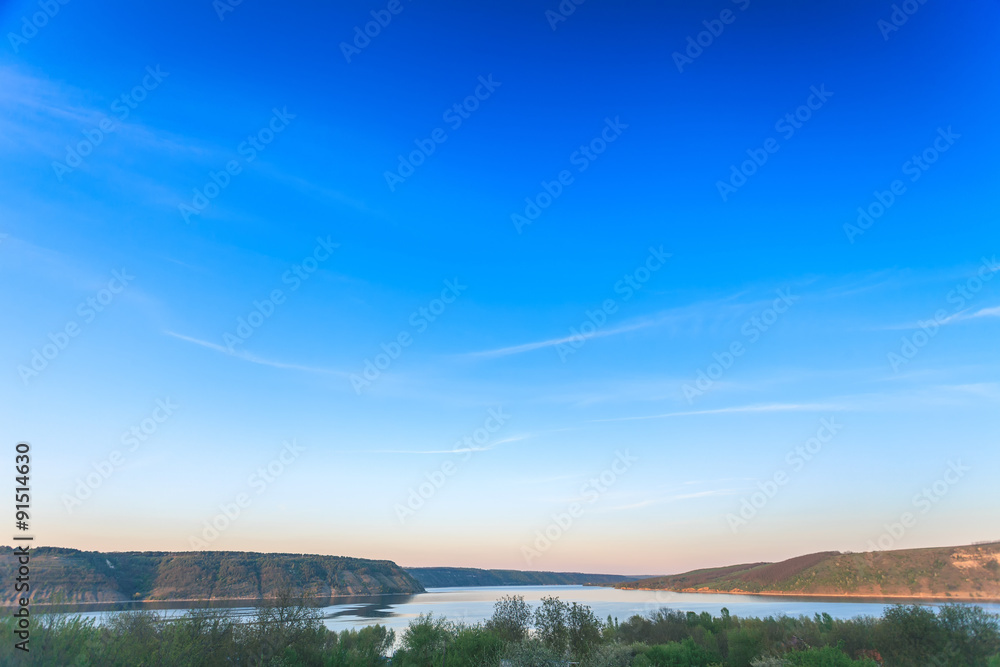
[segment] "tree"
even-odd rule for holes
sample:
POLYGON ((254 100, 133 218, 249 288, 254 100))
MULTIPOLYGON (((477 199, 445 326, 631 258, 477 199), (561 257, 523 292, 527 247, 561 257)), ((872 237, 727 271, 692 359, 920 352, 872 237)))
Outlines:
POLYGON ((251 664, 264 665, 279 657, 294 660, 316 659, 321 651, 326 630, 321 621, 321 615, 317 607, 304 605, 288 587, 281 587, 274 597, 263 600, 256 608, 252 620, 239 626, 243 645, 252 657, 251 664))
POLYGON ((532 614, 530 608, 525 602, 523 596, 504 596, 495 602, 493 617, 486 624, 486 628, 507 642, 519 642, 526 638, 532 614))
POLYGON ((576 658, 586 657, 601 641, 601 625, 589 606, 577 604, 574 601, 567 612, 568 640, 571 653, 576 658))
POLYGON ((563 656, 566 652, 569 640, 567 623, 568 605, 557 598, 551 596, 542 598, 540 607, 535 610, 535 629, 538 637, 545 646, 558 655, 563 656))
POLYGON ((350 629, 342 631, 337 638, 337 645, 335 650, 335 657, 331 667, 357 667, 378 664, 392 647, 395 640, 395 632, 380 625, 364 627, 358 630, 350 629))
POLYGON ((949 639, 948 644, 951 662, 944 664, 981 667, 987 664, 989 657, 1000 651, 1000 632, 997 625, 998 616, 987 612, 980 607, 970 607, 963 605, 948 605, 941 608, 938 613, 938 619, 943 631, 949 639))
POLYGON ((452 642, 454 637, 454 627, 444 618, 435 619, 432 614, 420 615, 410 623, 402 637, 402 650, 397 653, 394 659, 394 665, 397 661, 404 667, 436 667, 444 664, 445 654, 448 644, 452 642))
MULTIPOLYGON (((459 629, 454 639, 447 647, 447 660, 445 664, 448 667, 476 667, 497 666, 504 649, 505 643, 496 633, 478 625, 471 627, 464 627, 459 629)), ((509 645, 516 645, 521 642, 517 642, 509 645)))
POLYGON ((898 605, 886 609, 875 633, 875 646, 891 665, 901 667, 925 667, 930 656, 937 656, 946 648, 947 640, 934 612, 928 608, 915 605, 908 606, 898 605))

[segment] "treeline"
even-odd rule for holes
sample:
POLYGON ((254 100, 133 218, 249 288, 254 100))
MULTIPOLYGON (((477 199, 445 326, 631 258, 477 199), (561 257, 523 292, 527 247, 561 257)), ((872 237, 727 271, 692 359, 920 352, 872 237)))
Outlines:
POLYGON ((496 586, 579 585, 597 585, 620 584, 636 580, 636 577, 617 575, 558 572, 530 571, 445 567, 420 567, 418 568, 405 568, 407 572, 426 588, 443 587, 496 586))
MULTIPOLYGON (((399 636, 380 625, 339 632, 326 629, 318 609, 294 605, 289 597, 257 608, 250 618, 241 618, 226 610, 196 610, 170 621, 151 612, 122 612, 100 626, 91 619, 52 615, 33 626, 29 654, 15 650, 11 640, 0 644, 0 664, 90 667, 211 667, 229 665, 256 667, 550 667, 561 664, 585 667, 1000 667, 1000 618, 977 607, 950 605, 935 611, 919 606, 891 606, 880 618, 864 617, 840 621, 829 616, 746 618, 733 616, 724 608, 720 616, 662 609, 647 616, 634 616, 625 621, 597 619, 590 607, 549 597, 533 608, 517 595, 497 600, 492 618, 482 624, 466 625, 431 616, 418 616, 399 636)), ((6 615, 0 623, 0 632, 13 637, 13 620, 6 615)))

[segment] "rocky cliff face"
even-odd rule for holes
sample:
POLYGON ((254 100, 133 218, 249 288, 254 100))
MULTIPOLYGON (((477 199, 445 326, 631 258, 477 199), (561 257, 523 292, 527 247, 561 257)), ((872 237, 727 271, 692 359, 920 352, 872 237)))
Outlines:
MULTIPOLYGON (((33 603, 67 603, 148 600, 257 599, 289 592, 297 596, 322 597, 355 595, 404 594, 423 592, 421 584, 393 562, 317 555, 238 552, 91 552, 51 547, 38 547, 31 551, 31 598, 33 603)), ((0 603, 10 604, 16 601, 14 589, 16 562, 9 547, 0 547, 0 603)))

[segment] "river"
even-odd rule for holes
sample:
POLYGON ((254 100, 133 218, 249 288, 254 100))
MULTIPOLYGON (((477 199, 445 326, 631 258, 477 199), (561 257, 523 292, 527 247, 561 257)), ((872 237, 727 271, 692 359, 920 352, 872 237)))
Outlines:
MULTIPOLYGON (((623 621, 635 614, 645 615, 662 607, 699 613, 706 611, 717 617, 724 606, 734 615, 743 616, 811 615, 824 612, 835 618, 849 618, 861 615, 879 616, 887 606, 898 600, 846 600, 834 598, 806 598, 747 595, 681 593, 662 591, 639 591, 587 586, 506 586, 496 587, 436 588, 420 594, 365 597, 326 600, 319 606, 324 622, 330 629, 341 630, 379 623, 397 630, 405 629, 410 620, 421 614, 433 613, 453 621, 473 624, 490 618, 495 600, 504 595, 522 595, 531 606, 537 606, 543 596, 555 596, 567 602, 576 602, 590 606, 598 618, 603 620, 609 615, 623 621)), ((78 605, 60 611, 69 614, 95 618, 100 623, 110 615, 123 609, 152 609, 168 617, 176 617, 197 606, 191 603, 130 603, 122 604, 78 605)), ((252 614, 254 610, 243 603, 212 603, 213 608, 227 607, 240 616, 252 614)), ((1000 613, 1000 603, 978 603, 992 613, 1000 613)), ((941 602, 919 602, 935 607, 941 602)))

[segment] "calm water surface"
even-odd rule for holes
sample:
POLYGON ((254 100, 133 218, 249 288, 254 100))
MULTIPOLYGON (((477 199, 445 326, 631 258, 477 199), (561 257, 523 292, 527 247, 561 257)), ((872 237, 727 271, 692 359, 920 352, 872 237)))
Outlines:
MULTIPOLYGON (((644 615, 663 607, 684 611, 708 612, 717 617, 724 606, 734 615, 743 616, 812 615, 825 612, 836 618, 849 618, 861 615, 879 616, 893 600, 859 602, 828 599, 681 593, 661 591, 633 591, 599 587, 573 586, 510 586, 497 587, 436 588, 421 594, 384 596, 331 600, 321 606, 324 622, 331 629, 340 630, 378 623, 400 631, 417 615, 431 613, 458 622, 473 624, 488 619, 492 614, 494 602, 503 595, 522 595, 531 606, 537 606, 543 596, 554 596, 566 601, 589 605, 599 619, 612 615, 622 621, 635 614, 644 615)), ((154 609, 168 617, 180 616, 196 606, 189 603, 160 603, 155 605, 94 605, 88 609, 78 606, 65 612, 104 621, 111 614, 126 608, 154 609)), ((245 606, 212 604, 213 608, 230 607, 238 615, 252 615, 253 609, 245 606)), ((1000 603, 979 603, 991 613, 1000 613, 1000 603)), ((935 608, 939 603, 926 603, 935 608)))

